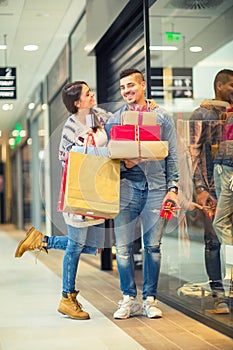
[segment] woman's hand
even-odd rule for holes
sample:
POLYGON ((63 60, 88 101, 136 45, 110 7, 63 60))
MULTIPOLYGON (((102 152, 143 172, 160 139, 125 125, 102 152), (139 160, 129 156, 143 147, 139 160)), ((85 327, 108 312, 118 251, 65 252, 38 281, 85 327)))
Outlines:
POLYGON ((152 110, 158 108, 159 108, 159 106, 156 102, 156 101, 152 99, 148 99, 146 100, 149 104, 149 108, 152 110))
POLYGON ((87 145, 92 146, 95 144, 94 137, 94 133, 92 129, 90 128, 85 136, 85 137, 87 144, 87 145))

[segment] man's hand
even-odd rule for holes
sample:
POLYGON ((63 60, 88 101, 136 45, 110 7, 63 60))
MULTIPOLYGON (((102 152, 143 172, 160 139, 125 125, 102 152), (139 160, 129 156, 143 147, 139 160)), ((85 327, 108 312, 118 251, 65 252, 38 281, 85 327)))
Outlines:
POLYGON ((125 163, 125 167, 128 169, 132 168, 133 167, 141 162, 142 162, 142 160, 138 158, 133 158, 135 159, 123 159, 124 163, 125 163))
POLYGON ((164 203, 169 200, 173 201, 174 202, 176 207, 179 208, 180 208, 180 202, 179 204, 178 194, 174 193, 176 192, 168 191, 166 195, 163 200, 163 204, 164 203))

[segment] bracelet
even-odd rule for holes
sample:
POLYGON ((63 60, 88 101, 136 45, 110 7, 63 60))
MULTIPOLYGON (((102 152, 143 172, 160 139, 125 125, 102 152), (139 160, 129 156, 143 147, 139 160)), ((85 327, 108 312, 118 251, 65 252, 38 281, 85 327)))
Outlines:
POLYGON ((174 187, 170 187, 168 190, 168 192, 173 192, 177 194, 178 194, 178 187, 172 186, 174 187))

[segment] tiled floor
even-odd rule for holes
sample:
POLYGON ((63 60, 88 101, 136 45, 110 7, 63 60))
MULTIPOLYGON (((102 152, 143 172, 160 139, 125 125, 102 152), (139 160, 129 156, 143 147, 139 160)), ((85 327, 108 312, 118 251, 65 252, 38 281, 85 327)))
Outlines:
POLYGON ((102 271, 88 261, 87 257, 81 260, 78 278, 78 288, 82 291, 79 299, 91 316, 90 320, 81 321, 71 320, 60 314, 56 311, 60 299, 61 279, 61 269, 63 252, 57 251, 50 251, 48 255, 41 253, 36 265, 34 253, 26 253, 21 259, 14 259, 14 253, 17 242, 22 238, 23 232, 16 231, 10 226, 0 226, 0 249, 1 253, 0 276, 0 350, 21 350, 74 349, 102 349, 122 349, 156 349, 163 350, 190 349, 207 350, 212 349, 233 350, 233 340, 188 317, 160 302, 164 316, 160 319, 149 320, 139 314, 132 318, 125 320, 113 320, 112 315, 117 307, 117 301, 121 296, 118 279, 113 274, 102 271))

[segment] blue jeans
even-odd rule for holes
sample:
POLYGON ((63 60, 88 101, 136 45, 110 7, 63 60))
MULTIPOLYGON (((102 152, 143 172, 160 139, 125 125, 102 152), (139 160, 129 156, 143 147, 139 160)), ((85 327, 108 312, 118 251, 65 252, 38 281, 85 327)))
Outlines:
MULTIPOLYGON (((96 254, 97 248, 99 248, 103 247, 104 241, 104 227, 101 223, 101 225, 93 226, 88 227, 88 232, 86 236, 86 243, 83 249, 82 253, 87 254, 96 254)), ((68 236, 52 236, 48 237, 48 242, 47 249, 51 249, 66 250, 68 242, 68 236)), ((86 230, 86 228, 81 228, 77 230, 86 230)), ((74 226, 73 229, 77 229, 74 226)))
POLYGON ((158 280, 159 276, 161 256, 160 247, 164 220, 160 218, 159 214, 166 191, 162 190, 150 190, 146 187, 145 189, 139 189, 134 187, 130 187, 123 179, 121 182, 120 205, 120 212, 114 220, 114 228, 116 239, 116 256, 120 281, 120 285, 123 295, 129 295, 135 297, 137 292, 134 275, 133 242, 139 237, 135 237, 135 229, 138 218, 140 215, 141 222, 144 252, 144 258, 143 273, 144 277, 142 297, 144 301, 148 295, 156 297, 158 280))
POLYGON ((75 293, 75 283, 78 266, 79 260, 81 253, 92 254, 96 255, 97 251, 97 247, 94 241, 95 240, 93 237, 93 243, 91 237, 88 238, 88 228, 90 233, 91 230, 97 230, 96 226, 80 228, 72 227, 74 226, 67 225, 68 231, 68 236, 53 236, 48 238, 48 244, 47 249, 58 249, 65 250, 65 253, 63 261, 63 268, 62 287, 64 292, 71 293, 75 293), (90 245, 86 245, 87 242, 90 245))
POLYGON ((213 224, 220 241, 227 244, 233 244, 233 226, 232 222, 233 208, 233 167, 225 165, 221 165, 217 164, 214 167, 214 177, 217 197, 218 197, 217 207, 215 217, 213 224))

